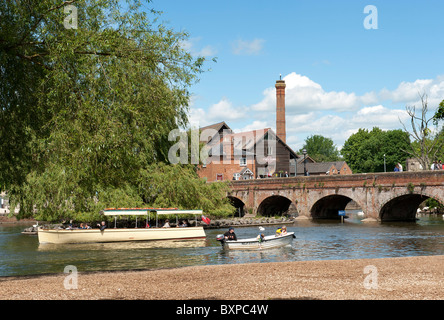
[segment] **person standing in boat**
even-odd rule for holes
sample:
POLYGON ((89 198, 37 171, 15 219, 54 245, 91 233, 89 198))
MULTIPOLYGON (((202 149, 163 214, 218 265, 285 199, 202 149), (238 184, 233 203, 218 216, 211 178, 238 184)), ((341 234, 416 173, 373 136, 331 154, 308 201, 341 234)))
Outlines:
POLYGON ((237 241, 237 237, 235 233, 234 232, 234 228, 232 227, 230 227, 228 232, 227 232, 224 234, 225 240, 232 240, 237 241))

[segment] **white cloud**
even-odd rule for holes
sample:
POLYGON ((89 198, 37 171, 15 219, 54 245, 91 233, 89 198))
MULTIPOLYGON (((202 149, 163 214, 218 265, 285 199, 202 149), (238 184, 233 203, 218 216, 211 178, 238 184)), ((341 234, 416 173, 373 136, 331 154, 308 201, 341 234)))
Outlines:
POLYGON ((231 101, 226 98, 222 98, 220 101, 212 105, 206 110, 202 108, 196 108, 192 106, 190 108, 189 116, 189 121, 192 126, 196 127, 196 126, 200 127, 224 121, 228 123, 237 121, 242 120, 246 118, 246 113, 248 109, 244 107, 235 107, 231 101))
POLYGON ((232 52, 236 55, 256 55, 260 53, 262 51, 265 41, 264 39, 259 39, 257 38, 251 41, 247 41, 240 39, 239 39, 233 43, 233 48, 232 52))
POLYGON ((420 95, 426 93, 428 97, 429 106, 435 109, 444 98, 444 76, 440 75, 434 79, 419 79, 412 82, 401 82, 396 89, 391 91, 385 88, 380 91, 379 96, 381 100, 390 100, 396 103, 403 103, 407 105, 416 105, 420 108, 420 95))
POLYGON ((217 51, 213 46, 209 45, 207 45, 203 47, 200 46, 201 37, 194 37, 196 38, 191 38, 187 40, 180 41, 180 45, 183 49, 187 51, 193 55, 193 56, 208 57, 216 55, 217 51))
POLYGON ((209 107, 208 114, 208 118, 212 120, 217 122, 217 119, 223 119, 219 121, 224 121, 237 120, 241 118, 245 117, 245 111, 240 108, 235 108, 231 102, 226 98, 224 98, 217 103, 209 107))
MULTIPOLYGON (((370 130, 374 127, 378 127, 384 130, 402 129, 401 121, 409 127, 409 118, 405 110, 404 105, 416 105, 418 110, 421 108, 418 92, 426 92, 428 96, 429 109, 432 113, 438 105, 444 98, 444 76, 440 76, 434 79, 426 79, 400 83, 398 87, 393 90, 382 89, 378 92, 372 91, 359 96, 353 92, 337 91, 325 91, 320 84, 306 77, 293 72, 285 77, 286 85, 286 119, 287 143, 295 150, 299 150, 307 137, 317 134, 331 138, 340 150, 347 139, 361 128, 370 130)), ((236 106, 227 98, 222 99, 205 110, 201 109, 192 109, 192 118, 199 120, 201 126, 224 121, 237 132, 268 128, 275 130, 276 92, 274 86, 263 90, 263 100, 251 106, 236 106)))
MULTIPOLYGON (((373 103, 377 101, 376 94, 371 92, 358 97, 354 92, 349 93, 342 91, 325 91, 322 86, 305 76, 299 75, 294 72, 284 77, 286 84, 286 110, 288 114, 297 113, 297 114, 304 113, 308 110, 333 110, 341 112, 346 111, 352 111, 358 109, 362 104, 373 103)), ((270 111, 274 109, 276 101, 275 94, 275 88, 271 87, 264 90, 263 94, 264 98, 258 103, 252 106, 252 109, 258 111, 270 111)))
POLYGON ((266 121, 259 121, 255 120, 250 124, 238 129, 238 128, 233 129, 233 131, 237 133, 240 132, 247 132, 255 130, 259 130, 271 127, 274 131, 274 125, 272 128, 266 121))
POLYGON ((378 106, 366 107, 361 109, 352 117, 351 121, 355 126, 359 125, 362 127, 370 128, 371 127, 377 126, 384 129, 392 129, 399 128, 401 125, 400 120, 403 121, 407 120, 408 116, 405 110, 395 109, 390 109, 385 107, 381 105, 376 105, 378 106))

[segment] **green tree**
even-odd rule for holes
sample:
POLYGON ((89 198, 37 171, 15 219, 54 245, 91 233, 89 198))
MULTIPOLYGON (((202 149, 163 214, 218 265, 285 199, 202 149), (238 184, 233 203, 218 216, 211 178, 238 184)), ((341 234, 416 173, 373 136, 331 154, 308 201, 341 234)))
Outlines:
POLYGON ((433 118, 434 120, 435 125, 437 125, 440 120, 444 120, 444 99, 439 105, 437 109, 433 118))
POLYGON ((331 138, 327 138, 321 135, 313 135, 306 138, 302 149, 299 150, 300 154, 304 148, 309 156, 318 162, 327 162, 336 161, 340 159, 340 154, 332 139, 331 138))
POLYGON ((405 166, 405 161, 409 155, 404 150, 408 148, 409 144, 409 135, 401 130, 394 130, 384 131, 376 127, 369 131, 366 129, 361 129, 356 133, 350 136, 344 144, 341 152, 346 162, 355 173, 374 172, 384 172, 384 157, 386 164, 386 171, 393 171, 396 164, 399 162, 405 166))
MULTIPOLYGON (((11 202, 20 205, 20 218, 34 215, 37 219, 48 220, 79 216, 92 216, 103 207, 133 206, 145 203, 147 191, 152 188, 145 183, 146 190, 142 189, 140 180, 155 163, 167 163, 168 151, 173 142, 168 140, 169 131, 186 126, 190 94, 188 88, 198 80, 198 75, 203 71, 204 57, 194 57, 180 46, 189 35, 168 28, 158 22, 159 13, 154 10, 142 11, 142 1, 130 0, 124 5, 118 0, 41 1, 4 1, 0 3, 0 75, 2 83, 0 90, 0 120, 2 124, 0 131, 0 186, 8 190, 11 202), (77 29, 67 28, 63 21, 68 17, 64 10, 69 3, 77 10, 78 22, 77 29)), ((197 188, 204 193, 215 187, 196 182, 197 187, 190 183, 190 195, 197 188)), ((188 167, 179 166, 173 170, 180 170, 191 179, 188 167)), ((189 204, 176 197, 174 206, 189 204)), ((195 201, 196 206, 203 204, 195 201)))

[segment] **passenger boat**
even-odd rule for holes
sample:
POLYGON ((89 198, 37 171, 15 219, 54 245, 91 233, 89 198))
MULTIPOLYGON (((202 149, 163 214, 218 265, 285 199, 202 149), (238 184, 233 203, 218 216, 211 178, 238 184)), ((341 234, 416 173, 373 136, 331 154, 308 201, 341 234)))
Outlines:
POLYGON ((264 237, 262 241, 257 238, 252 238, 233 240, 225 240, 223 235, 218 235, 216 239, 221 242, 224 249, 243 250, 257 250, 275 248, 290 245, 295 237, 294 232, 289 232, 285 234, 278 236, 272 235, 264 237))
POLYGON ((202 226, 197 226, 197 216, 202 214, 202 210, 188 210, 147 208, 113 209, 106 209, 102 212, 104 216, 115 216, 115 221, 114 228, 105 228, 104 230, 96 229, 45 229, 40 226, 38 230, 38 235, 39 243, 51 243, 55 244, 76 243, 116 242, 129 241, 171 240, 203 239, 207 236, 202 226), (189 215, 187 214, 195 215, 196 219, 196 227, 185 227, 161 228, 157 227, 159 215, 189 215), (116 224, 117 216, 134 216, 138 217, 143 216, 149 221, 152 213, 156 215, 156 227, 150 228, 116 228, 116 224))

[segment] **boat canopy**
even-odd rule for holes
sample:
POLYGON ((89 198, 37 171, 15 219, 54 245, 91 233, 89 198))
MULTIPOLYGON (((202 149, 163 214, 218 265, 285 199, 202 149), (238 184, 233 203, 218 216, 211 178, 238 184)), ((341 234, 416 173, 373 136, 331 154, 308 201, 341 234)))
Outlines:
POLYGON ((157 213, 157 215, 172 215, 187 214, 202 215, 203 211, 201 210, 180 210, 176 208, 109 208, 102 211, 105 216, 128 215, 136 216, 139 215, 147 215, 150 213, 157 213))

